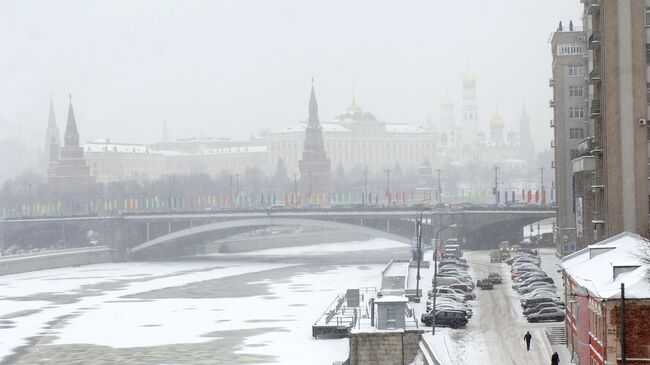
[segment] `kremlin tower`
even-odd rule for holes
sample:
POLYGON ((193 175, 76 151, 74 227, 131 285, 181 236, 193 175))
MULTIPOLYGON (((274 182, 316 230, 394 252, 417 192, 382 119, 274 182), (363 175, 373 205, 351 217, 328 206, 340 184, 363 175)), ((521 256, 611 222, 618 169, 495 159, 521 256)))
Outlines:
POLYGON ((312 84, 309 105, 309 117, 305 132, 304 149, 302 154, 302 158, 299 162, 300 180, 302 193, 307 196, 310 202, 314 194, 318 194, 329 193, 330 179, 330 170, 331 164, 325 152, 323 136, 318 114, 318 108, 312 79, 312 84))

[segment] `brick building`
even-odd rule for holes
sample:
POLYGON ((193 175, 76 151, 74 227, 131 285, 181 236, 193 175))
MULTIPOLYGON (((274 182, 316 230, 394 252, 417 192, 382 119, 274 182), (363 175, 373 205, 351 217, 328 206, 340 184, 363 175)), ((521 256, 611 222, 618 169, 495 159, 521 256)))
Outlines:
POLYGON ((650 364, 650 283, 648 279, 650 264, 644 263, 641 258, 648 247, 648 241, 636 234, 624 232, 565 257, 562 264, 565 288, 566 320, 568 343, 578 365, 599 365, 620 363, 622 356, 621 335, 625 332, 626 346, 625 353, 628 365, 650 364), (621 284, 625 285, 625 326, 623 332, 621 324, 621 284))

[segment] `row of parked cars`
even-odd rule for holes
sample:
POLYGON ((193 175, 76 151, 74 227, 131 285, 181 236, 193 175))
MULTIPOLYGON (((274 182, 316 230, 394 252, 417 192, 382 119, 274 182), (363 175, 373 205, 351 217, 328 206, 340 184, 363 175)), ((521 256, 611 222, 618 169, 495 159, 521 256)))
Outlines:
POLYGON ((513 283, 512 288, 521 296, 520 300, 523 312, 529 322, 556 321, 564 321, 565 317, 564 310, 564 305, 561 301, 553 279, 546 274, 541 268, 541 260, 538 255, 529 253, 519 252, 506 259, 507 264, 511 265, 511 276, 513 283))
POLYGON ((437 274, 433 281, 433 288, 429 291, 426 306, 426 312, 421 315, 421 322, 427 326, 435 325, 456 328, 464 327, 468 323, 468 319, 472 317, 473 313, 469 302, 476 298, 474 291, 475 285, 471 277, 468 272, 468 265, 465 259, 453 257, 446 257, 439 261, 437 274), (433 307, 434 295, 435 297, 435 311, 433 307))

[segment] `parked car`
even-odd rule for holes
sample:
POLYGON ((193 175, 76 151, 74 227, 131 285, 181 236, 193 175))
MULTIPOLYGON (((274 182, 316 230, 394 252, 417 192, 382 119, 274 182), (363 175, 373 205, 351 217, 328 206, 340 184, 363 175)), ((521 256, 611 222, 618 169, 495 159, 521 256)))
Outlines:
POLYGON ((533 307, 541 303, 550 302, 559 302, 559 297, 556 296, 546 295, 545 296, 541 296, 529 298, 524 300, 521 302, 521 306, 525 309, 526 308, 533 307))
POLYGON ((518 293, 523 295, 532 292, 537 289, 544 288, 554 292, 558 291, 554 284, 552 284, 541 282, 536 282, 524 287, 517 289, 518 293))
POLYGON ((563 305, 553 302, 548 302, 544 303, 541 303, 533 307, 528 308, 523 311, 523 314, 527 316, 528 315, 534 313, 536 313, 543 309, 548 308, 554 308, 563 309, 563 305))
POLYGON ((523 274, 517 277, 515 281, 518 282, 520 282, 532 277, 546 277, 548 276, 544 271, 540 270, 538 271, 534 271, 526 273, 523 274))
MULTIPOLYGON (((466 314, 460 311, 454 310, 440 310, 435 312, 435 326, 444 326, 454 328, 460 328, 466 326, 468 320, 466 314)), ((434 318, 433 317, 433 313, 424 313, 421 317, 421 322, 427 326, 432 326, 434 318)))
POLYGON ((527 319, 529 322, 552 321, 564 321, 565 317, 565 314, 563 310, 559 308, 550 307, 542 309, 538 312, 527 315, 527 319))
POLYGON ((518 289, 520 288, 529 286, 534 283, 539 283, 537 282, 543 283, 554 284, 554 280, 552 278, 548 277, 531 277, 522 282, 516 283, 512 285, 513 290, 514 289, 518 289))

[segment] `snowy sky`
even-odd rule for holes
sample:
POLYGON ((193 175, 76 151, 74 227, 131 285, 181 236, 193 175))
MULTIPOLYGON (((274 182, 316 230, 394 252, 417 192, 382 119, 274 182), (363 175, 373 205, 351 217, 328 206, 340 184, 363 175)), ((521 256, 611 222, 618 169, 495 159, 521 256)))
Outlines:
POLYGON ((551 109, 547 106, 552 93, 547 85, 551 66, 549 38, 560 20, 579 22, 580 6, 579 0, 421 0, 399 1, 369 0, 328 0, 98 1, 0 0, 0 124, 20 126, 24 134, 34 135, 46 127, 49 98, 52 94, 60 129, 64 123, 68 96, 71 92, 82 139, 107 138, 128 142, 155 142, 160 139, 163 120, 167 119, 172 138, 202 135, 218 137, 244 138, 264 128, 274 129, 306 119, 310 78, 314 77, 322 120, 327 120, 344 110, 354 95, 361 106, 383 120, 423 125, 428 117, 439 120, 439 103, 448 96, 460 107, 462 74, 470 70, 478 79, 479 115, 485 124, 497 109, 506 121, 506 128, 514 127, 525 101, 538 146, 549 146, 551 109))

